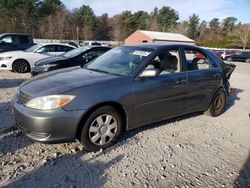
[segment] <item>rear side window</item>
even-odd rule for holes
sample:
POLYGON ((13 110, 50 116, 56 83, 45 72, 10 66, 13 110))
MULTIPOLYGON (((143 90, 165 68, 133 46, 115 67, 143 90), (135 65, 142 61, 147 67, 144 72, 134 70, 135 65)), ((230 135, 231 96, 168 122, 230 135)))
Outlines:
POLYGON ((36 52, 42 53, 53 52, 55 52, 55 45, 47 45, 42 47, 36 52))
POLYGON ((56 48, 56 52, 67 52, 73 49, 72 47, 61 45, 57 45, 56 48))
POLYGON ((29 44, 29 36, 19 36, 19 40, 20 44, 29 44))
POLYGON ((186 63, 187 71, 199 70, 206 69, 215 68, 216 66, 214 62, 207 56, 202 52, 198 50, 194 49, 184 49, 185 57, 186 59, 186 63))

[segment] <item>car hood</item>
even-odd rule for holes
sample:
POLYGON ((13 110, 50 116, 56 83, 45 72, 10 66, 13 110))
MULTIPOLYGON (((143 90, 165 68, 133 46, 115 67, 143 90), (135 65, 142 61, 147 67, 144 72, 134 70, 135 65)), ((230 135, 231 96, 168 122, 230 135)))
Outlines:
POLYGON ((21 51, 16 51, 2 52, 0 55, 1 57, 14 56, 21 54, 28 53, 26 52, 19 50, 21 51))
POLYGON ((60 62, 69 59, 63 56, 54 56, 52 57, 48 57, 44 59, 40 60, 35 63, 35 66, 42 66, 46 64, 51 64, 60 62))
POLYGON ((21 85, 19 89, 23 92, 30 96, 31 98, 41 96, 57 94, 61 94, 76 88, 89 85, 98 83, 117 78, 117 76, 101 73, 96 72, 81 68, 82 67, 74 67, 72 68, 68 68, 50 72, 33 77, 29 80, 25 82, 21 85))

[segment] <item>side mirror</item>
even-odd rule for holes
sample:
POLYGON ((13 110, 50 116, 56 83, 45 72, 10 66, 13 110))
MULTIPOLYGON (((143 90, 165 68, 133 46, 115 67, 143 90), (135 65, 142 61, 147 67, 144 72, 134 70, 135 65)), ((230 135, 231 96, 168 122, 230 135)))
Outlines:
POLYGON ((139 77, 142 78, 152 77, 156 77, 159 76, 159 70, 157 69, 151 68, 153 69, 146 69, 141 73, 139 77))

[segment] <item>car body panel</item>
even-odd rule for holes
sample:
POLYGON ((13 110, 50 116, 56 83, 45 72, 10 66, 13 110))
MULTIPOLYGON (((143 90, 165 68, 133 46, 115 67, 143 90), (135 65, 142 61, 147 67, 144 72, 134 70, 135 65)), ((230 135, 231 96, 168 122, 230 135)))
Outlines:
MULTIPOLYGON (((39 110, 33 110, 20 103, 18 93, 15 97, 12 106, 17 120, 23 117, 23 121, 19 122, 19 126, 30 129, 33 127, 40 126, 46 122, 46 126, 53 126, 52 122, 57 124, 56 127, 62 126, 62 130, 66 126, 65 130, 69 131, 68 135, 64 130, 62 131, 65 136, 63 140, 71 139, 74 131, 76 139, 76 134, 79 124, 76 126, 86 114, 97 106, 104 104, 116 104, 121 106, 126 115, 126 130, 131 129, 162 120, 193 112, 202 111, 207 109, 215 93, 219 88, 223 88, 228 79, 225 75, 230 74, 234 68, 228 69, 227 74, 223 73, 227 66, 219 58, 208 52, 197 47, 178 45, 150 44, 139 44, 134 46, 140 48, 149 48, 154 50, 136 69, 126 76, 119 76, 85 69, 84 67, 77 67, 67 68, 50 72, 36 76, 20 85, 19 92, 27 93, 27 100, 42 96, 63 94, 76 96, 72 101, 60 108, 49 112, 39 112, 39 110), (172 49, 177 47, 180 51, 181 70, 177 73, 145 78, 140 77, 141 73, 153 57, 162 50, 172 49), (216 64, 215 68, 206 70, 186 71, 186 61, 183 50, 186 47, 201 50, 216 64), (59 121, 53 121, 61 114, 65 114, 72 122, 65 120, 65 122, 59 121), (45 121, 41 123, 41 118, 45 121), (70 131, 67 126, 71 127, 70 131), (72 116, 72 120, 69 116, 72 116), (32 120, 26 119, 31 118, 32 120)), ((48 139, 41 140, 33 137, 34 140, 45 141, 48 139)), ((51 136, 49 141, 53 140, 51 136)), ((36 131, 40 129, 35 128, 36 131)), ((130 45, 123 47, 129 47, 130 45)))

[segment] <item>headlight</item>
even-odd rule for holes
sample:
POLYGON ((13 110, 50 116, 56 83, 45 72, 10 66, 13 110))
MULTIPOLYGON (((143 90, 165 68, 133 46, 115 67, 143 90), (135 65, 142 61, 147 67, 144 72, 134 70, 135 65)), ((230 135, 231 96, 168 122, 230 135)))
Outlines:
POLYGON ((32 99, 24 105, 30 108, 41 110, 50 110, 58 108, 63 106, 71 101, 75 98, 75 96, 69 95, 48 95, 50 96, 45 96, 32 99))
POLYGON ((13 57, 0 57, 0 61, 9 60, 13 57))
POLYGON ((57 66, 57 64, 46 64, 42 66, 45 67, 47 68, 57 66))

